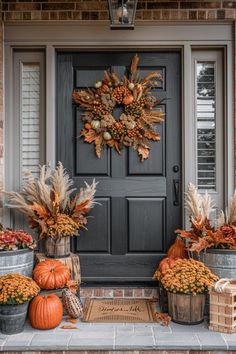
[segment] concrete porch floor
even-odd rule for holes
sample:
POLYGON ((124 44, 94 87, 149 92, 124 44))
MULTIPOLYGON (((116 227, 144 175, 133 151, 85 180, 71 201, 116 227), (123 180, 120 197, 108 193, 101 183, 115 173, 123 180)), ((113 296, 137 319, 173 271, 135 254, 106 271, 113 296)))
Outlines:
POLYGON ((149 324, 99 323, 94 324, 79 322, 76 324, 79 329, 61 329, 62 326, 70 323, 63 321, 59 327, 53 330, 43 331, 33 329, 27 321, 23 334, 7 335, 0 334, 0 349, 2 352, 13 351, 17 351, 21 352, 30 351, 38 353, 44 351, 60 352, 67 351, 84 351, 88 352, 99 351, 106 351, 139 352, 146 351, 149 353, 159 352, 161 353, 173 351, 188 353, 194 351, 213 351, 219 353, 236 350, 236 334, 223 334, 209 331, 206 323, 193 326, 185 326, 176 324, 171 322, 169 327, 164 327, 156 323, 149 324))

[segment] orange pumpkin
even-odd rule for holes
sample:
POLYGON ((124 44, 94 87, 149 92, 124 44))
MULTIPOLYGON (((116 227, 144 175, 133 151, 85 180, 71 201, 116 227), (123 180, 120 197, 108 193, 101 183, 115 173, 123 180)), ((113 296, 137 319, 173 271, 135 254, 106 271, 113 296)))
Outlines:
POLYGON ((29 308, 29 317, 32 327, 37 329, 46 330, 51 329, 57 327, 61 323, 63 314, 63 308, 62 303, 58 296, 54 294, 50 294, 43 296, 39 295, 34 298, 31 302, 29 308))
POLYGON ((87 123, 83 126, 85 126, 85 128, 89 130, 90 128, 91 130, 91 124, 89 123, 87 123))
POLYGON ((47 290, 61 288, 65 286, 68 280, 69 282, 70 278, 70 272, 68 267, 64 265, 58 260, 53 260, 49 259, 41 262, 37 264, 33 272, 33 278, 40 287, 41 289, 45 289, 47 290))
POLYGON ((179 258, 188 258, 186 248, 183 240, 177 237, 173 245, 172 244, 168 250, 167 255, 168 257, 179 258))
POLYGON ((134 98, 132 95, 127 95, 129 96, 124 97, 123 102, 124 105, 128 105, 133 102, 134 98))

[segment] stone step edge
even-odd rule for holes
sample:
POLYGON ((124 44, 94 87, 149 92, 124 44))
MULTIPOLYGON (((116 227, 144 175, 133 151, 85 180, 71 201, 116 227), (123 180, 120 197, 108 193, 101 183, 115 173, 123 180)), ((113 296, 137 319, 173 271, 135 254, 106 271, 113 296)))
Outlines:
POLYGON ((91 297, 112 298, 158 298, 158 289, 157 287, 153 288, 120 288, 111 287, 113 288, 102 287, 98 288, 99 287, 80 287, 80 296, 83 297, 91 297))

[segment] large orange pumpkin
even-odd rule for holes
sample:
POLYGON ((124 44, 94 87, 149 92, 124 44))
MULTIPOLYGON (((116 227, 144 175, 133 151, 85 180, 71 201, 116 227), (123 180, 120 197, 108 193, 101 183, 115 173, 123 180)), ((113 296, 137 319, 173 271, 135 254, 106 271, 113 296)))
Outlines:
POLYGON ((177 237, 173 245, 170 246, 167 253, 167 257, 180 258, 188 258, 186 248, 184 243, 183 240, 177 237))
POLYGON ((62 303, 58 296, 54 294, 50 294, 43 296, 39 295, 34 298, 31 302, 29 308, 29 317, 32 327, 39 329, 46 330, 51 329, 57 327, 61 323, 63 314, 63 308, 62 303))
POLYGON ((65 286, 68 280, 69 282, 70 278, 70 272, 68 267, 64 265, 59 261, 57 260, 53 260, 49 259, 41 262, 37 264, 33 272, 33 278, 40 287, 41 289, 45 289, 47 290, 61 288, 65 286))

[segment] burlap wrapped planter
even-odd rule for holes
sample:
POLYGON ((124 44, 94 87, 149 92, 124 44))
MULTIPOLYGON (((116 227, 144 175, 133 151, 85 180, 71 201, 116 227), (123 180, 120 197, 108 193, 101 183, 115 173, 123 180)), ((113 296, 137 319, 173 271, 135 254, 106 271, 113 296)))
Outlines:
POLYGON ((46 252, 46 256, 49 257, 53 258, 68 257, 70 254, 70 236, 65 236, 63 237, 58 237, 54 238, 50 237, 47 237, 45 243, 46 252))

